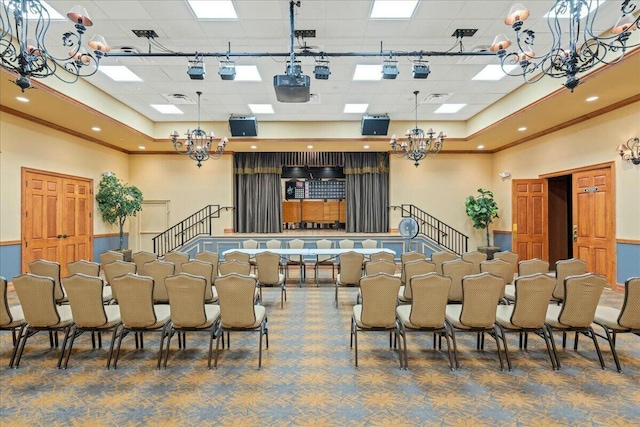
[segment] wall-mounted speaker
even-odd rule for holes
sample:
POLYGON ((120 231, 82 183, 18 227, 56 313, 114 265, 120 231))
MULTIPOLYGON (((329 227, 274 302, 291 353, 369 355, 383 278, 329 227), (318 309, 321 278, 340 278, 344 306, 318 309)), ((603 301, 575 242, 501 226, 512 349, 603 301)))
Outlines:
POLYGON ((257 121, 255 117, 249 117, 233 116, 229 118, 229 127, 231 136, 236 137, 252 137, 257 136, 257 121))
POLYGON ((386 115, 363 115, 361 123, 361 135, 387 135, 390 121, 389 116, 385 114, 386 115))

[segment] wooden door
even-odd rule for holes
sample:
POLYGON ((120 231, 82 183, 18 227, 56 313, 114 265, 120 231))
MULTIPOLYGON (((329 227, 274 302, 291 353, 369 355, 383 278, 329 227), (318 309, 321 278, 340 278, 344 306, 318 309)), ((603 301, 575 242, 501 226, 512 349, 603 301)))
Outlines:
POLYGON ((519 260, 537 258, 548 260, 548 226, 547 222, 548 198, 548 187, 545 179, 518 179, 512 181, 512 251, 518 253, 519 260))
POLYGON ((66 264, 77 259, 93 259, 92 236, 93 225, 91 217, 93 208, 92 187, 92 180, 47 173, 46 172, 23 169, 22 214, 21 224, 23 245, 22 257, 22 272, 28 271, 28 264, 37 259, 45 259, 59 262, 62 267, 62 275, 66 274, 66 264))
POLYGON ((613 194, 614 190, 611 175, 611 167, 573 173, 573 251, 574 257, 582 259, 588 263, 587 267, 588 271, 605 275, 609 284, 615 288, 616 282, 615 231, 615 218, 613 194))

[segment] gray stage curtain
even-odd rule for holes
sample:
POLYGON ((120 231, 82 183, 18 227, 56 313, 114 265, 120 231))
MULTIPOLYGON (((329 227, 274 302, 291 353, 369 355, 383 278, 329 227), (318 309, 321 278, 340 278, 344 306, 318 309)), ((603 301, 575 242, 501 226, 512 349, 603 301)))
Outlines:
POLYGON ((344 153, 345 159, 344 171, 346 176, 346 231, 363 233, 388 232, 389 224, 388 210, 389 200, 389 158, 387 153, 344 153))
POLYGON ((235 209, 234 224, 234 231, 241 233, 276 233, 282 231, 282 210, 281 177, 282 170, 281 153, 235 153, 234 158, 234 173, 235 181, 234 204, 235 209))

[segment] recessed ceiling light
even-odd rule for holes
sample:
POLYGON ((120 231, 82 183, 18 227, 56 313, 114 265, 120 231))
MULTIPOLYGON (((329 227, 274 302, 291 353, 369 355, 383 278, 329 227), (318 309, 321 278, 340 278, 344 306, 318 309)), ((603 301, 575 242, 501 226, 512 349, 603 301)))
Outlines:
POLYGON ((370 19, 408 19, 412 17, 419 2, 418 0, 404 1, 374 0, 370 15, 370 19))
POLYGON ((258 148, 257 147, 256 145, 252 145, 250 148, 254 150, 258 148))
POLYGON ((159 112, 163 114, 185 114, 179 108, 172 104, 151 104, 151 106, 159 112))
MULTIPOLYGON (((606 0, 601 0, 601 1, 582 3, 579 16, 584 19, 589 13, 589 7, 592 13, 596 11, 599 6, 606 2, 606 0)), ((555 7, 549 10, 544 16, 546 18, 555 18, 556 16, 559 18, 566 19, 570 18, 570 13, 571 7, 567 6, 560 14, 556 14, 556 9, 555 7)), ((555 3, 558 5, 560 3, 555 3)))
POLYGON ((102 65, 97 69, 115 81, 122 82, 139 82, 143 80, 125 66, 106 65, 102 65))
POLYGON ((144 146, 140 145, 138 148, 141 150, 145 150, 147 148, 144 146))
POLYGON ((345 104, 344 110, 343 113, 364 113, 366 112, 369 105, 370 104, 345 104))
POLYGON ((248 104, 253 114, 274 114, 274 110, 271 104, 248 104))
POLYGON ((187 1, 193 12, 198 19, 218 19, 222 20, 227 19, 238 19, 237 13, 231 0, 219 1, 188 0, 187 1))
POLYGON ((491 64, 486 66, 477 74, 471 80, 482 81, 496 81, 501 79, 506 76, 505 71, 509 72, 515 69, 518 65, 504 65, 504 71, 500 65, 496 64, 491 64))
POLYGON ((309 149, 313 149, 313 145, 310 145, 306 147, 309 149))
POLYGON ((356 67, 353 78, 354 81, 378 81, 382 79, 382 65, 369 65, 357 64, 356 67))
POLYGON ((521 132, 526 131, 527 129, 527 127, 519 127, 517 130, 521 132))
POLYGON ((25 97, 20 96, 16 97, 16 99, 17 101, 24 102, 24 103, 29 102, 29 99, 25 97))
POLYGON ((479 145, 478 144, 477 149, 484 149, 484 145, 479 145))
POLYGON ((367 149, 371 148, 370 147, 369 145, 366 145, 362 148, 367 149))
POLYGON ((234 81, 261 81, 261 77, 256 65, 236 65, 235 69, 236 71, 236 76, 234 81))
POLYGON ((586 102, 592 102, 597 100, 600 98, 597 96, 594 96, 586 98, 586 102))
POLYGON ((451 103, 453 104, 443 104, 437 109, 436 109, 434 113, 441 114, 449 114, 458 112, 460 110, 468 104, 455 104, 451 103))
POLYGON ((102 131, 101 130, 101 128, 96 126, 95 126, 90 129, 96 132, 102 131))

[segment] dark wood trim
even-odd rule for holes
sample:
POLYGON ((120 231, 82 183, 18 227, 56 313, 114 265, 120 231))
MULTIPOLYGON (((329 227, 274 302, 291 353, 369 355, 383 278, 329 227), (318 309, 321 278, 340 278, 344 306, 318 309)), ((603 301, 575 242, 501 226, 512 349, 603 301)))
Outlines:
MULTIPOLYGON (((104 234, 96 234, 92 237, 95 239, 96 238, 104 238, 119 237, 119 233, 108 233, 104 234)), ((125 232, 124 235, 127 236, 129 235, 129 232, 125 232)))
POLYGON ((640 245, 640 240, 632 239, 616 239, 616 243, 621 244, 640 245))
POLYGON ((567 175, 573 174, 579 172, 589 171, 592 170, 609 168, 612 169, 612 173, 614 172, 614 168, 615 162, 605 162, 603 163, 575 168, 539 175, 539 178, 547 179, 550 178, 567 175))
POLYGON ((501 230, 493 230, 493 233, 496 234, 502 234, 509 235, 513 233, 511 231, 501 230))
POLYGON ((19 240, 13 240, 11 241, 0 241, 0 246, 6 246, 21 245, 23 241, 19 240))

